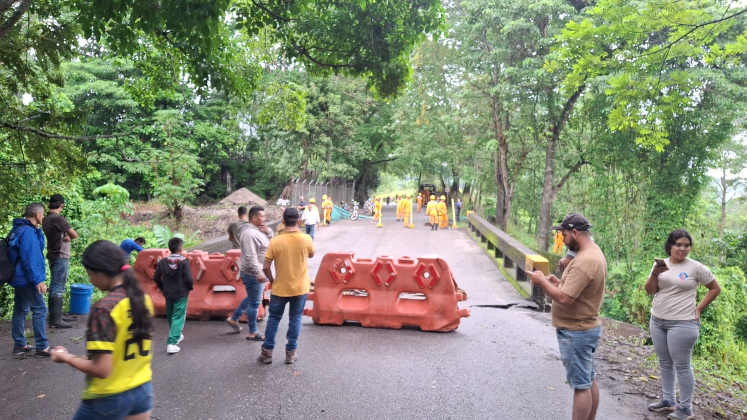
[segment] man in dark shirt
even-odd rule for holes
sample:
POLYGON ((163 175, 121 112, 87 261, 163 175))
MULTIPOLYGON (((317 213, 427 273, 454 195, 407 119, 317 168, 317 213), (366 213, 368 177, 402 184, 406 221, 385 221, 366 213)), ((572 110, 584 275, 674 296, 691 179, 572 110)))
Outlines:
POLYGON ((59 194, 53 194, 49 203, 49 213, 43 218, 42 228, 47 240, 47 257, 51 273, 51 277, 48 300, 49 304, 49 325, 53 328, 69 328, 73 326, 68 323, 69 319, 63 319, 62 315, 63 299, 68 275, 70 252, 70 242, 79 236, 61 213, 65 206, 65 198, 59 194))
POLYGON ((240 206, 238 209, 238 219, 230 223, 227 229, 229 240, 232 244, 232 249, 240 249, 238 234, 239 229, 240 230, 241 226, 248 222, 248 212, 246 206, 240 206))

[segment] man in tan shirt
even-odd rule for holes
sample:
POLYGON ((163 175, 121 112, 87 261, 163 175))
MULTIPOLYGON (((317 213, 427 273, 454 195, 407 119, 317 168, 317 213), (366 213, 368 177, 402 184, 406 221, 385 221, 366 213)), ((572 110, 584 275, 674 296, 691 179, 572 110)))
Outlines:
POLYGON ((592 226, 585 217, 578 213, 569 213, 559 225, 552 228, 561 231, 564 237, 564 242, 568 249, 577 253, 576 257, 566 267, 560 280, 553 275, 546 276, 538 271, 528 273, 533 284, 542 287, 553 300, 552 311, 552 322, 556 329, 561 359, 566 369, 566 374, 569 385, 574 391, 573 420, 595 420, 599 399, 599 390, 595 379, 594 354, 601 336, 601 320, 599 316, 604 297, 607 268, 606 260, 602 252, 592 239, 590 230, 592 226))

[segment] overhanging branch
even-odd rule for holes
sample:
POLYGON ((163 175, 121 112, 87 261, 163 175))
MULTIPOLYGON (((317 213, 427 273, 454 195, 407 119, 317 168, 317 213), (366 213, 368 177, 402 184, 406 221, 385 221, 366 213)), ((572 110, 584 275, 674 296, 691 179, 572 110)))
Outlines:
POLYGON ((48 132, 32 127, 18 125, 3 121, 0 121, 0 127, 4 127, 18 131, 30 132, 45 138, 52 139, 79 141, 93 141, 101 139, 118 138, 132 135, 132 133, 126 133, 106 135, 86 136, 74 136, 62 135, 48 132))

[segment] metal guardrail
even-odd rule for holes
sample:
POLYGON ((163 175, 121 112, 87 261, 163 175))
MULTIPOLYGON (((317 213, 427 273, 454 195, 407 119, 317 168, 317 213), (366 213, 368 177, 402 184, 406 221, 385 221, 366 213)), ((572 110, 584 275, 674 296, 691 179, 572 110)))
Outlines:
POLYGON ((526 296, 537 304, 540 310, 545 310, 545 293, 542 288, 531 284, 528 280, 526 273, 530 271, 542 271, 546 276, 549 272, 549 261, 535 251, 524 245, 486 220, 470 210, 467 214, 467 221, 471 231, 482 244, 486 244, 488 254, 497 259, 503 259, 503 267, 516 270, 516 277, 512 283, 522 295, 526 296), (531 294, 523 287, 522 283, 531 290, 531 294))

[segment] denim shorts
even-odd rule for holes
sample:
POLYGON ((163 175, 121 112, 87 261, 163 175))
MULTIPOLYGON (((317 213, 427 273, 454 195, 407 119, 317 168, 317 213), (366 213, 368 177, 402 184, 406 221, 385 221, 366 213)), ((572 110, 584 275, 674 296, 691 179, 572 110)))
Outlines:
POLYGON ((594 354, 601 337, 601 326, 589 330, 577 331, 562 329, 556 329, 561 359, 565 367, 567 380, 571 389, 578 390, 583 390, 591 388, 592 381, 595 377, 594 358, 594 354))
POLYGON ((153 410, 154 393, 151 381, 124 392, 106 397, 101 398, 82 400, 82 401, 72 420, 95 420, 102 419, 119 420, 124 419, 128 416, 140 414, 153 410))

